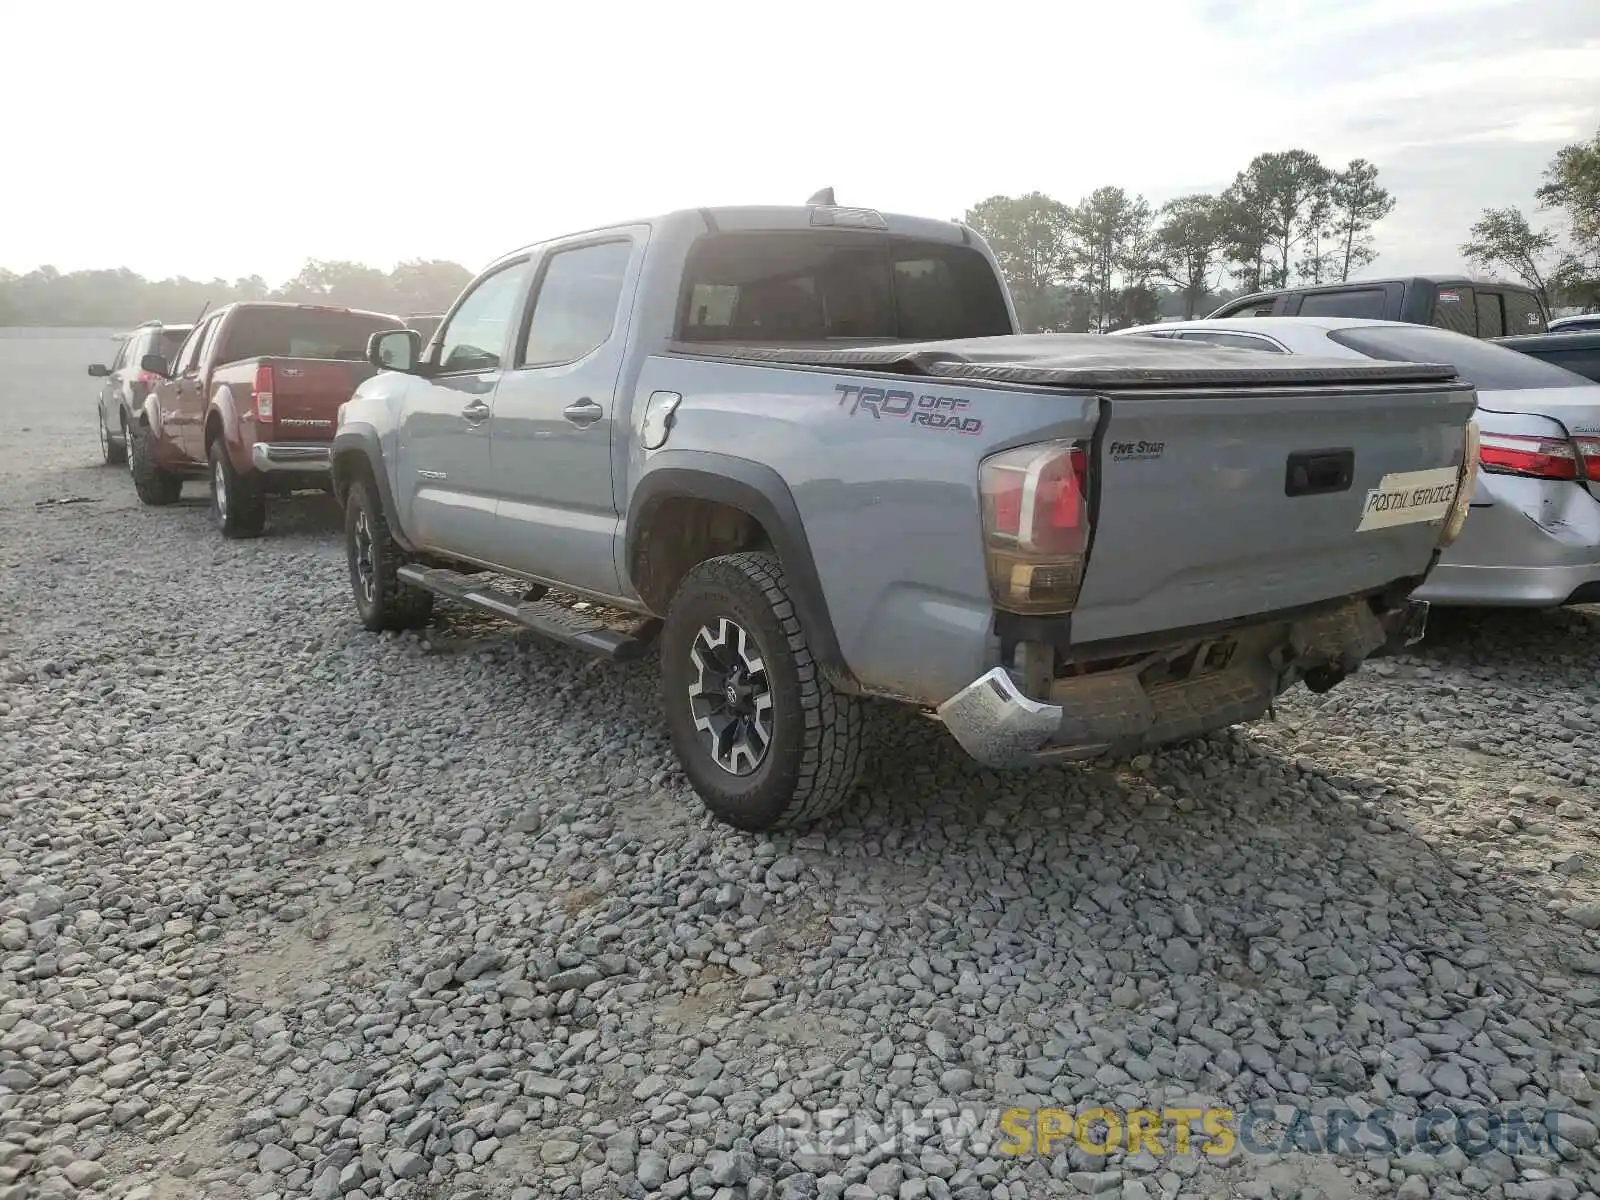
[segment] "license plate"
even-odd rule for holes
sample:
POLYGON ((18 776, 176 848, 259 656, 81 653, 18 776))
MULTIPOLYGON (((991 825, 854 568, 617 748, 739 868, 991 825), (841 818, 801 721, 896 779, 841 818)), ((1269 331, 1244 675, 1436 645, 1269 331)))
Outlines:
POLYGON ((1377 486, 1366 493, 1357 532, 1443 520, 1447 515, 1459 484, 1459 472, 1455 466, 1430 470, 1394 473, 1384 476, 1377 486))

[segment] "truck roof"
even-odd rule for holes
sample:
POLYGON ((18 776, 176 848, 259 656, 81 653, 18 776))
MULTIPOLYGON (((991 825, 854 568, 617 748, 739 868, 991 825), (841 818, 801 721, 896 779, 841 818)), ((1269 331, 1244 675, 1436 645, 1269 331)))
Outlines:
POLYGON ((764 231, 816 228, 870 229, 895 235, 956 244, 971 244, 975 238, 973 231, 963 223, 842 205, 750 205, 701 207, 676 210, 654 216, 614 222, 585 229, 563 231, 519 247, 498 257, 486 270, 555 240, 603 233, 607 231, 643 225, 654 229, 688 226, 697 232, 764 231))
POLYGON ((1482 276, 1470 276, 1458 274, 1419 274, 1411 276, 1351 279, 1343 282, 1302 285, 1269 289, 1241 295, 1223 303, 1227 306, 1287 294, 1310 294, 1351 290, 1356 288, 1377 287, 1393 284, 1423 284, 1433 286, 1484 286, 1530 293, 1534 290, 1524 284, 1482 276))
POLYGON ((401 320, 393 314, 354 308, 342 305, 287 301, 249 300, 251 301, 235 301, 221 306, 208 316, 239 309, 256 309, 309 310, 337 312, 397 321, 401 320))

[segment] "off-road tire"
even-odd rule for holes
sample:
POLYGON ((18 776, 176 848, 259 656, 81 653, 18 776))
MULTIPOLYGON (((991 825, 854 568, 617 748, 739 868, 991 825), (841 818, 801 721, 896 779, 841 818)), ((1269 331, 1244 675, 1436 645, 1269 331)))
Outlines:
POLYGON ((173 504, 181 497, 182 477, 157 467, 151 457, 149 429, 136 425, 129 429, 129 466, 136 493, 142 503, 152 506, 164 506, 173 504))
POLYGON ((216 435, 208 442, 207 451, 210 485, 211 512, 219 530, 225 538, 242 539, 260 537, 265 525, 266 501, 259 477, 252 473, 241 474, 233 466, 221 435, 216 435))
POLYGON ((362 626, 372 632, 423 628, 431 618, 435 598, 432 592, 399 581, 396 573, 406 562, 405 553, 392 536, 382 505, 368 480, 358 478, 349 489, 345 509, 345 539, 352 593, 362 626), (371 575, 370 595, 365 585, 361 561, 363 528, 371 575))
POLYGON ((660 636, 663 697, 669 731, 678 759, 695 790, 715 816, 738 829, 753 831, 809 825, 843 803, 857 782, 861 766, 865 716, 860 698, 834 689, 815 662, 802 629, 778 557, 767 552, 745 552, 702 561, 685 576, 672 600, 660 636), (738 625, 757 643, 772 701, 772 736, 758 765, 750 775, 736 775, 719 764, 697 728, 688 697, 698 673, 690 656, 702 628, 724 617, 738 625))
POLYGON ((97 407, 97 419, 99 426, 100 446, 104 466, 116 466, 125 464, 128 456, 125 427, 123 431, 123 441, 117 442, 105 424, 104 415, 97 407))

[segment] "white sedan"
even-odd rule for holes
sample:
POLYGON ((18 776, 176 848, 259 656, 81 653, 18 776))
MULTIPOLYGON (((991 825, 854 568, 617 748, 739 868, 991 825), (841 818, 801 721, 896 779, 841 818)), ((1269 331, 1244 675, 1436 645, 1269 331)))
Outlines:
POLYGON ((1414 597, 1436 604, 1541 607, 1600 602, 1600 387, 1579 375, 1492 343, 1429 326, 1337 317, 1236 317, 1133 327, 1111 335, 1166 338, 1274 353, 1450 364, 1477 388, 1481 463, 1468 520, 1459 539, 1445 554, 1414 597))

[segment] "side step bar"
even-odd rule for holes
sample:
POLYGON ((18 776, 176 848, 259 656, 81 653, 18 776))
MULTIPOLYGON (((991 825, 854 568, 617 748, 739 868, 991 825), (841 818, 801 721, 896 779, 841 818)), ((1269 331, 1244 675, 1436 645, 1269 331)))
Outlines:
POLYGON ((647 619, 634 631, 618 629, 550 600, 524 601, 504 591, 478 583, 473 577, 445 569, 408 565, 397 570, 399 580, 427 590, 446 599, 466 604, 516 623, 543 636, 609 660, 633 661, 647 653, 660 622, 647 619))

